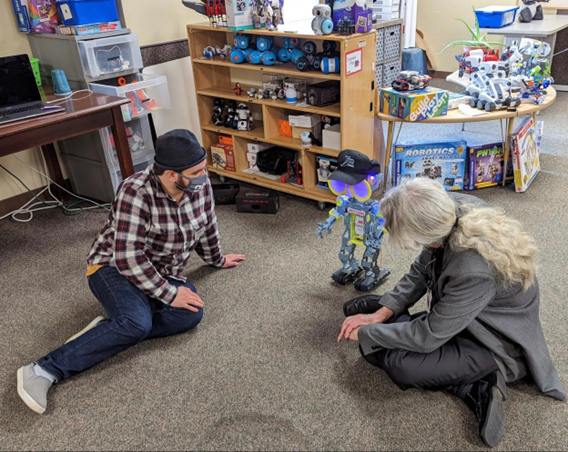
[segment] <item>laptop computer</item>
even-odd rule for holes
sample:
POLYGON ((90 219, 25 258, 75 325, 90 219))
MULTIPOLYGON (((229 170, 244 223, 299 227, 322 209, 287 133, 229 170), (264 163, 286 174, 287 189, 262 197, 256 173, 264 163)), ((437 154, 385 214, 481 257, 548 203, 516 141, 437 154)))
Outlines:
POLYGON ((47 105, 43 103, 39 89, 36 83, 33 71, 28 55, 24 54, 4 57, 0 57, 0 124, 65 111, 64 107, 47 105))

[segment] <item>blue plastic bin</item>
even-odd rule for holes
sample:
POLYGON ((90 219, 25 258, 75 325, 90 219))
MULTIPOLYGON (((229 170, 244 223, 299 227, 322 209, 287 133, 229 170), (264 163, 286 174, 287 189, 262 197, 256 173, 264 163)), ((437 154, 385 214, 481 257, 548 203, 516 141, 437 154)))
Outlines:
POLYGON ((61 19, 65 25, 82 25, 95 23, 117 21, 118 19, 118 14, 115 0, 56 0, 57 5, 61 19))
POLYGON ((475 11, 480 28, 501 28, 511 24, 515 21, 517 10, 520 8, 517 6, 490 6, 486 7, 475 10, 475 11))

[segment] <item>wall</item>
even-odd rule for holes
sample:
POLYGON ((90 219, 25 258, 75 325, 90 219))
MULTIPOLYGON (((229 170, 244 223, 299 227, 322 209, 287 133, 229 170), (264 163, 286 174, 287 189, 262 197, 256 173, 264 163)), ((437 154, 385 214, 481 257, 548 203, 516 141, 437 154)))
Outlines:
MULTIPOLYGON (((456 40, 467 39, 471 36, 463 23, 454 19, 459 18, 463 19, 473 28, 475 21, 472 6, 480 8, 497 4, 502 5, 517 5, 517 0, 477 0, 473 1, 453 0, 419 0, 417 14, 417 28, 424 33, 424 39, 429 50, 433 63, 434 69, 438 71, 453 72, 457 69, 457 63, 454 56, 459 53, 458 47, 450 49, 438 54, 448 43, 456 40)), ((489 41, 501 42, 504 37, 495 35, 487 36, 489 41)))
MULTIPOLYGON (((18 32, 13 12, 11 1, 0 1, 0 56, 4 56, 25 53, 31 56, 31 52, 26 35, 18 32)), ((11 156, 0 158, 0 163, 20 178, 31 190, 46 185, 42 177, 11 156)), ((17 195, 26 191, 25 188, 10 175, 0 168, 0 201, 17 195)), ((14 154, 20 159, 28 164, 37 168, 41 168, 43 164, 41 154, 38 149, 35 149, 14 154)))

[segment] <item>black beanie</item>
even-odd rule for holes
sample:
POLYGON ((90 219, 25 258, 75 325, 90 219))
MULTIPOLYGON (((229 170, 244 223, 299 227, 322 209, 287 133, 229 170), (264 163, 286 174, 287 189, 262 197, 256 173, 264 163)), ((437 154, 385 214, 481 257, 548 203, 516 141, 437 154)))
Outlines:
POLYGON ((164 134, 158 137, 156 143, 156 150, 154 164, 161 169, 180 172, 196 165, 204 161, 207 155, 205 150, 200 144, 194 134, 188 130, 182 129, 175 129, 164 134))

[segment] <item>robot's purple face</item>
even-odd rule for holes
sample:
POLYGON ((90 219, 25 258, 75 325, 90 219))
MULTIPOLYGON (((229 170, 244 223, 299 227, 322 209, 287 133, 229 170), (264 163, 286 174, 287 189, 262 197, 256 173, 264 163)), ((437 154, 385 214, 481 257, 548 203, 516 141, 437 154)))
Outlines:
POLYGON ((366 179, 370 186, 373 191, 378 188, 380 182, 376 175, 372 174, 371 174, 366 179))
POLYGON ((355 198, 360 200, 369 198, 371 190, 370 185, 369 183, 364 183, 367 181, 363 181, 359 183, 350 187, 350 190, 352 194, 355 198))
POLYGON ((369 199, 373 190, 373 189, 369 181, 365 180, 355 185, 349 185, 344 182, 336 180, 329 179, 328 183, 331 190, 334 194, 338 196, 345 195, 354 197, 358 200, 363 201, 369 199))
POLYGON ((345 182, 330 179, 328 181, 331 191, 335 194, 339 196, 345 194, 347 191, 349 187, 345 182))

